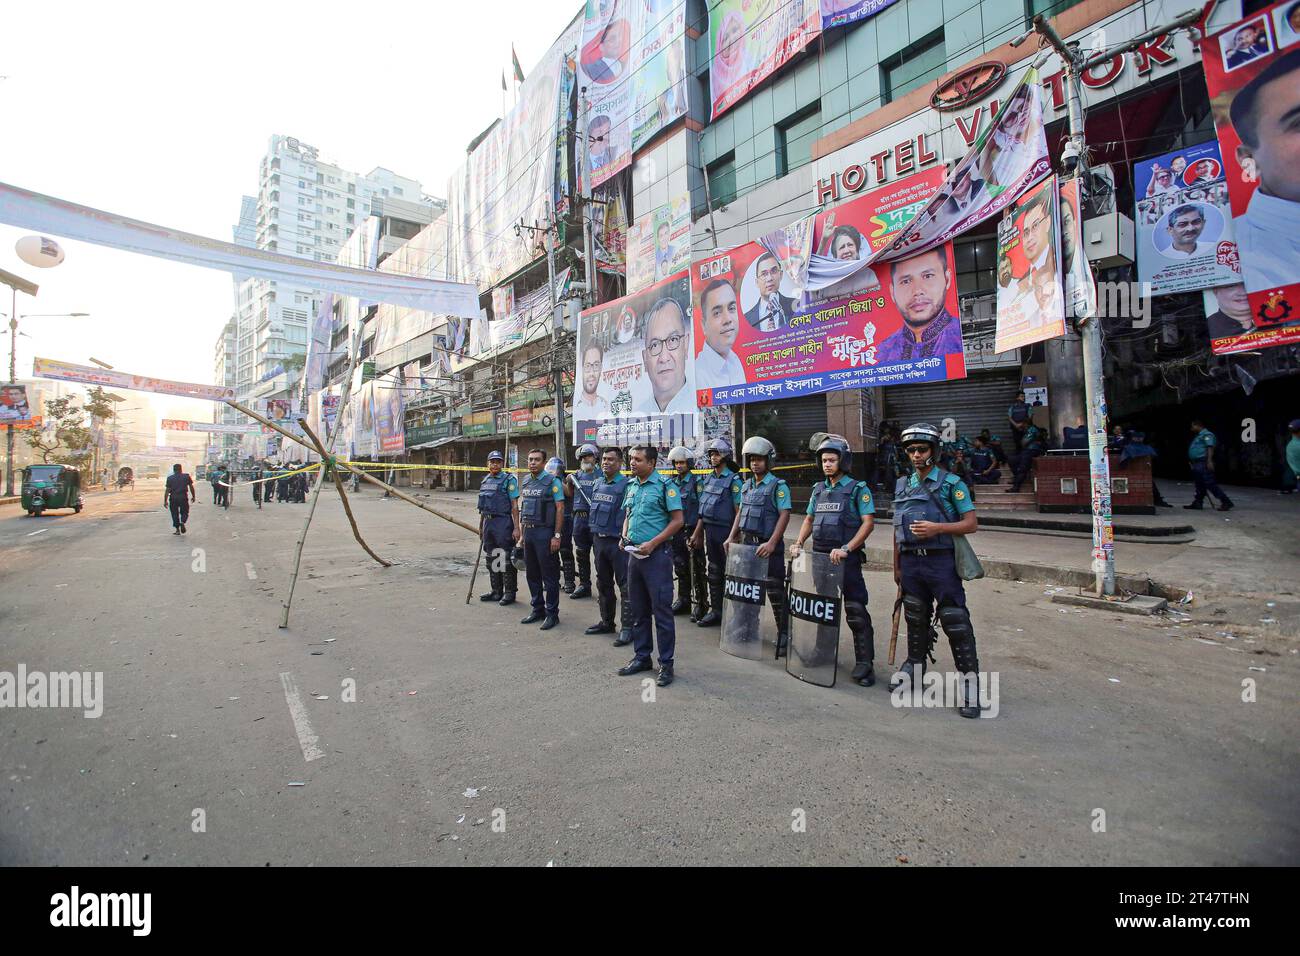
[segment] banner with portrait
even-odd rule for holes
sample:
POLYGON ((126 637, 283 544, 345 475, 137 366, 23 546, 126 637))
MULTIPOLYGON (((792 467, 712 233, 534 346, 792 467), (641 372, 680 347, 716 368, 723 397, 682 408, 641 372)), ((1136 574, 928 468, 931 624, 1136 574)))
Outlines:
POLYGON ((1300 106, 1300 11, 1294 0, 1283 0, 1201 41, 1202 59, 1228 192, 1242 276, 1255 324, 1262 328, 1285 324, 1300 316, 1300 169, 1290 142, 1295 138, 1294 121, 1300 106))
POLYGON ((822 30, 821 0, 708 0, 709 23, 708 28, 709 81, 711 101, 711 120, 715 120, 819 36, 822 30))
POLYGON ((333 315, 335 297, 334 293, 323 293, 311 326, 304 366, 304 376, 308 393, 322 388, 327 377, 328 367, 333 357, 331 350, 334 316, 333 315))
POLYGON ((950 243, 893 263, 868 264, 873 249, 885 248, 932 192, 943 173, 936 168, 863 195, 815 217, 812 236, 813 262, 846 263, 842 278, 797 298, 790 267, 760 243, 752 242, 693 264, 697 399, 700 406, 735 404, 843 389, 962 378, 966 376, 952 247, 950 243))
POLYGON ((1256 324, 1249 296, 1243 284, 1239 282, 1233 285, 1214 287, 1203 292, 1206 318, 1206 330, 1214 355, 1228 355, 1286 345, 1300 344, 1300 319, 1284 324, 1261 327, 1256 324))
POLYGON ((376 450, 378 456, 389 456, 401 454, 405 451, 404 405, 404 393, 400 383, 392 382, 390 377, 385 380, 377 379, 368 384, 373 385, 373 396, 376 450))
POLYGON ((1228 199, 1228 189, 1218 141, 1211 141, 1136 163, 1133 172, 1136 206, 1138 276, 1141 283, 1149 283, 1151 296, 1203 289, 1242 282, 1228 199))
POLYGON ((2 384, 0 388, 0 424, 13 424, 30 421, 31 414, 25 385, 17 384, 2 384))
POLYGON ((1061 261, 1065 290, 1065 301, 1067 314, 1081 317, 1094 315, 1096 311, 1096 286, 1091 267, 1086 255, 1082 226, 1080 185, 1077 177, 1060 182, 1059 193, 1059 210, 1061 261))
POLYGON ((828 30, 860 21, 876 15, 896 2, 896 0, 820 0, 823 30, 828 30))
POLYGON ((686 270, 631 295, 582 312, 577 339, 578 380, 575 386, 572 411, 574 443, 586 441, 624 446, 633 442, 682 443, 692 438, 696 430, 694 351, 691 344, 691 279, 686 270))
POLYGON ((1053 175, 1025 193, 998 224, 997 311, 994 351, 998 353, 1062 335, 1065 331, 1064 294, 1061 261, 1057 182, 1053 175))
POLYGON ((688 267, 691 259, 691 214, 689 194, 684 194, 638 218, 628 231, 626 280, 628 293, 634 293, 688 267))

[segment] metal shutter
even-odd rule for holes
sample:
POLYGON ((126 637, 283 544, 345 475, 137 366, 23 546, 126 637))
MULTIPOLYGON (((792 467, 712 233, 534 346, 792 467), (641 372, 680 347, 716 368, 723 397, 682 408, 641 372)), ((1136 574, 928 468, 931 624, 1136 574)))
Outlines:
MULTIPOLYGON (((747 430, 758 416, 770 412, 775 414, 779 425, 777 435, 764 435, 775 444, 782 457, 793 457, 801 451, 807 453, 809 437, 817 431, 827 431, 827 398, 825 393, 766 402, 748 403, 745 409, 745 421, 747 430)), ((746 437, 753 432, 746 431, 746 437)))
POLYGON ((972 437, 986 427, 995 435, 1006 436, 1008 431, 1007 410, 1020 386, 1020 369, 1015 368, 983 372, 962 380, 886 387, 884 391, 885 418, 904 427, 915 422, 929 422, 942 430, 943 419, 955 419, 958 434, 972 437))

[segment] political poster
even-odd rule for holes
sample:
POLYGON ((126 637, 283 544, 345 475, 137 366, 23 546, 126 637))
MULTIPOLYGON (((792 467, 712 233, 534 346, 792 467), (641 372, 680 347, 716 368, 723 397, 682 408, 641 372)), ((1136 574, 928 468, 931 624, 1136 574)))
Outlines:
POLYGON ((1170 294, 1239 283, 1241 275, 1228 198, 1228 189, 1218 141, 1211 141, 1134 164, 1133 177, 1136 205, 1138 280, 1150 286, 1150 295, 1170 294))
POLYGON ((578 84, 588 102, 589 170, 592 186, 598 186, 630 165, 632 152, 648 142, 659 130, 686 113, 685 28, 686 0, 586 0, 578 62, 578 84))
POLYGON ((1300 14, 1292 0, 1284 0, 1253 14, 1201 42, 1202 59, 1226 181, 1241 272, 1255 324, 1261 328, 1286 324, 1300 316, 1300 169, 1290 142, 1295 138, 1294 117, 1300 106, 1300 14))
POLYGON ((823 30, 828 30, 860 21, 876 15, 897 1, 895 0, 820 0, 823 30))
POLYGON ((697 412, 691 322, 691 283, 689 271, 683 271, 631 295, 582 312, 577 339, 578 382, 574 392, 572 415, 575 444, 586 441, 624 446, 633 442, 683 443, 695 435, 697 412))
POLYGON ((885 248, 925 202, 943 176, 938 168, 866 194, 816 217, 813 229, 810 287, 819 263, 844 264, 845 270, 835 282, 822 271, 821 286, 799 297, 789 271, 770 250, 755 241, 693 264, 697 399, 700 407, 741 403, 842 389, 962 378, 966 376, 952 248, 949 243, 893 263, 869 264, 872 250, 885 248))
POLYGON ((1065 301, 1067 314, 1081 317, 1094 315, 1096 311, 1096 285, 1086 253, 1082 229, 1083 219, 1080 213, 1081 201, 1079 182, 1076 177, 1059 183, 1059 210, 1061 261, 1065 290, 1065 301))
POLYGON ((214 422, 198 422, 169 419, 162 419, 160 426, 162 430, 184 431, 227 434, 255 434, 261 432, 261 427, 256 423, 239 424, 214 422))
POLYGON ((1229 355, 1285 345, 1300 343, 1300 319, 1286 324, 1261 327, 1256 324, 1249 296, 1243 283, 1217 287, 1203 291, 1206 317, 1206 330, 1214 355, 1229 355))
POLYGON ((375 380, 373 393, 376 451, 376 455, 387 456, 397 455, 405 452, 404 401, 404 394, 400 385, 389 380, 375 380))
POLYGON ((634 293, 688 267, 691 259, 691 215, 689 194, 684 194, 638 218, 628 231, 626 280, 628 293, 634 293))
POLYGON ((820 36, 822 29, 821 0, 708 0, 709 23, 708 28, 709 80, 711 100, 711 119, 715 120, 742 99, 754 88, 820 36))
POLYGON ((328 367, 333 357, 331 349, 334 315, 334 305, 336 297, 331 293, 324 293, 319 303, 316 314, 313 319, 304 364, 304 375, 308 392, 313 392, 323 387, 327 376, 328 367))
POLYGON ((1023 195, 998 224, 997 311, 994 351, 998 353, 1062 335, 1065 331, 1064 296, 1061 262, 1057 183, 1055 177, 1050 177, 1023 195))
POLYGON ((14 424, 30 420, 31 414, 25 385, 15 384, 0 385, 0 424, 14 424))
POLYGON ((215 401, 226 401, 235 399, 234 387, 228 387, 181 382, 136 375, 116 370, 107 370, 37 357, 33 364, 33 377, 76 382, 92 385, 215 401))

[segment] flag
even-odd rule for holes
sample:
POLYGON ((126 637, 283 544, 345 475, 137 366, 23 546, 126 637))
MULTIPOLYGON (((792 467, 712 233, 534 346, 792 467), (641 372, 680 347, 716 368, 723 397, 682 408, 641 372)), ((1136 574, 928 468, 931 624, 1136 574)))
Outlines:
POLYGON ((512 60, 516 81, 522 83, 524 80, 524 74, 516 53, 512 43, 512 60))
POLYGON ((505 91, 508 89, 505 72, 504 73, 504 69, 501 76, 501 82, 502 90, 505 91))

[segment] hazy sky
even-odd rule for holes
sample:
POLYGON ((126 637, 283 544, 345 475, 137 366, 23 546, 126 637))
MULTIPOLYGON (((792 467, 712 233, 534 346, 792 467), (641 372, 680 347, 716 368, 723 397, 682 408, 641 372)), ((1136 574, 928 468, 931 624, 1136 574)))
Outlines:
MULTIPOLYGON (((274 132, 317 146, 322 158, 362 174, 379 165, 419 180, 428 193, 445 198, 448 175, 464 160, 467 143, 502 113, 501 71, 509 69, 512 40, 526 74, 581 8, 581 0, 498 0, 485 4, 430 2, 359 3, 228 0, 221 4, 72 2, 6 4, 0 36, 0 181, 193 233, 230 241, 242 194, 256 195, 259 162, 274 132)), ((215 340, 233 310, 230 275, 61 239, 67 260, 55 269, 32 268, 17 258, 13 243, 28 231, 0 225, 0 267, 41 285, 36 299, 19 295, 17 313, 89 312, 90 319, 30 319, 19 326, 18 378, 29 378, 34 354, 85 364, 90 356, 138 374, 207 383, 213 381, 215 340)), ((211 404, 159 397, 155 403, 165 416, 211 420, 211 404)), ((10 313, 9 288, 0 286, 0 313, 10 313)), ((145 393, 129 392, 130 406, 149 401, 145 393)), ((180 445, 170 431, 159 442, 180 445)))

